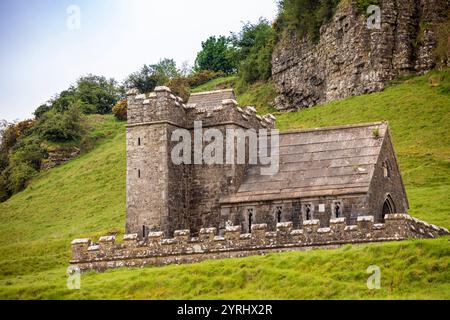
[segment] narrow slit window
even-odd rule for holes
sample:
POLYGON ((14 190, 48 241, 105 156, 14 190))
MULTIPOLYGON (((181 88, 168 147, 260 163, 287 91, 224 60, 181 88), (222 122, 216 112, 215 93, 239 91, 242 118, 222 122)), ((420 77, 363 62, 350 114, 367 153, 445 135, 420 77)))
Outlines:
POLYGON ((305 220, 312 220, 313 218, 312 205, 310 204, 305 204, 304 209, 304 216, 305 220))
POLYGON ((138 138, 138 146, 141 146, 141 138, 138 138))
POLYGON ((248 232, 250 233, 252 232, 252 228, 253 220, 254 211, 253 209, 249 209, 247 210, 248 216, 248 224, 249 228, 248 232))
POLYGON ((341 202, 335 202, 334 204, 333 211, 334 209, 334 214, 335 218, 341 218, 342 216, 342 207, 341 202))
POLYGON ((281 223, 282 221, 282 212, 283 208, 280 206, 278 206, 276 210, 276 215, 277 223, 281 223))
POLYGON ((141 178, 141 170, 138 170, 138 178, 141 178))

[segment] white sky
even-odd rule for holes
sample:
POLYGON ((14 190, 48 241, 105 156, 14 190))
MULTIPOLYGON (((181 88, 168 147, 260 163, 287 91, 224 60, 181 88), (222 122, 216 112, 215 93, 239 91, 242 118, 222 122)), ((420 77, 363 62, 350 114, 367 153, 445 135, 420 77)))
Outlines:
POLYGON ((183 61, 193 63, 203 41, 212 35, 228 35, 230 31, 239 31, 243 22, 249 21, 256 22, 260 16, 273 21, 277 10, 276 0, 192 0, 188 1, 176 0, 157 1, 139 0, 81 0, 77 1, 45 0, 36 1, 16 0, 1 0, 0 8, 0 119, 14 120, 30 117, 37 107, 59 92, 65 89, 80 76, 90 73, 114 78, 120 82, 129 74, 137 70, 144 64, 156 63, 162 58, 174 58, 180 66, 183 61), (71 5, 79 6, 81 15, 81 30, 70 30, 67 26, 68 17, 67 8, 71 5))

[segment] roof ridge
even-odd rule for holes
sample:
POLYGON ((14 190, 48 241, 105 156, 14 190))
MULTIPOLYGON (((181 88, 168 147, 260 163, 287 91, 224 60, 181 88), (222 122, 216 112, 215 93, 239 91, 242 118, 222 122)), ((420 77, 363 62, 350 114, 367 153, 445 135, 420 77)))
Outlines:
POLYGON ((204 91, 195 93, 191 93, 190 96, 195 96, 211 94, 216 93, 233 92, 234 92, 234 89, 219 89, 221 90, 216 90, 204 91))
POLYGON ((378 125, 385 125, 389 126, 389 123, 386 121, 381 121, 377 122, 365 123, 357 124, 343 125, 324 127, 311 128, 297 129, 293 129, 285 131, 280 132, 281 135, 289 134, 304 133, 310 132, 325 131, 337 130, 346 129, 358 128, 367 127, 378 125))

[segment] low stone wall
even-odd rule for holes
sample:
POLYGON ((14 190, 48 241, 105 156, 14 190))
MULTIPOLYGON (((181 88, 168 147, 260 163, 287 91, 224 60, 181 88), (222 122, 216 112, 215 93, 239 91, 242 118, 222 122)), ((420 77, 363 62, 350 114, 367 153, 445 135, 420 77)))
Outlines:
POLYGON ((111 268, 128 267, 143 267, 149 265, 160 265, 191 263, 213 259, 234 258, 278 252, 298 250, 303 250, 320 247, 328 248, 348 244, 404 240, 410 238, 434 238, 450 234, 447 229, 435 226, 416 219, 406 214, 386 215, 385 224, 374 224, 374 216, 363 216, 358 218, 357 225, 347 226, 344 218, 330 220, 330 228, 321 228, 318 220, 305 221, 301 230, 293 230, 291 222, 277 224, 277 232, 269 232, 266 224, 252 225, 252 234, 241 234, 241 226, 227 228, 223 237, 218 235, 215 228, 201 229, 199 238, 191 238, 189 230, 176 231, 173 239, 164 239, 162 232, 150 233, 146 241, 140 241, 137 234, 123 236, 123 244, 116 244, 114 235, 100 238, 99 243, 95 244, 89 239, 80 239, 72 241, 72 258, 71 265, 78 267, 82 271, 104 271, 111 268))

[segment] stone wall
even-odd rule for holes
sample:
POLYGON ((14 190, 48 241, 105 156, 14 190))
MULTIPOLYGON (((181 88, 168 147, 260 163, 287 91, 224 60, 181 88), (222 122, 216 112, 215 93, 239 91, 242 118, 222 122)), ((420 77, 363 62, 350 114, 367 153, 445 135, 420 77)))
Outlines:
POLYGON ((434 67, 433 51, 436 46, 435 32, 436 24, 446 19, 450 4, 449 0, 378 0, 381 10, 381 29, 367 29, 366 16, 357 12, 354 1, 341 1, 331 22, 321 27, 319 43, 315 44, 305 39, 297 39, 295 32, 287 34, 279 43, 273 55, 273 78, 279 95, 275 102, 275 107, 280 110, 294 110, 351 96, 383 90, 387 82, 401 75, 424 72, 434 67))
MULTIPOLYGON (((175 230, 188 229, 196 236, 203 226, 225 227, 220 215, 219 196, 237 192, 248 165, 204 165, 189 164, 175 165, 171 158, 171 151, 178 142, 171 141, 172 133, 179 128, 191 131, 192 150, 194 150, 194 121, 202 121, 203 131, 213 128, 219 130, 225 138, 227 129, 274 129, 275 119, 272 115, 260 116, 256 114, 256 109, 252 107, 240 108, 235 100, 225 100, 216 108, 191 108, 185 104, 166 87, 157 87, 153 93, 140 95, 136 90, 131 90, 128 94, 127 157, 127 212, 126 233, 137 234, 141 237, 151 231, 163 231, 166 236, 172 236, 175 230)), ((202 150, 209 142, 204 141, 202 150)), ((227 146, 224 140, 224 153, 227 146)))
POLYGON ((72 241, 72 256, 71 265, 79 267, 81 271, 104 271, 111 268, 128 267, 142 267, 150 265, 161 265, 191 263, 212 259, 234 258, 255 255, 261 255, 273 252, 300 250, 321 247, 334 247, 344 244, 352 244, 387 241, 396 241, 411 238, 434 238, 450 234, 448 230, 421 221, 404 214, 394 214, 386 216, 385 224, 375 224, 373 216, 358 217, 356 225, 347 226, 344 218, 330 220, 330 227, 321 228, 318 220, 303 222, 303 229, 294 230, 292 222, 277 224, 277 232, 269 232, 266 224, 252 225, 252 234, 242 234, 240 226, 227 228, 223 237, 217 235, 215 228, 201 229, 199 237, 192 238, 189 230, 175 231, 174 238, 164 239, 164 232, 151 232, 145 241, 140 241, 137 234, 125 235, 122 244, 116 244, 114 236, 102 237, 96 245, 89 239, 80 239, 72 241))
POLYGON ((369 215, 367 200, 367 193, 362 194, 357 194, 341 196, 331 196, 311 197, 293 200, 263 201, 252 203, 245 203, 233 205, 222 205, 222 217, 225 221, 229 221, 234 225, 242 226, 242 230, 249 230, 249 226, 248 209, 253 209, 253 224, 267 224, 269 231, 276 230, 278 219, 278 209, 281 208, 281 222, 292 222, 294 227, 299 227, 306 220, 306 209, 305 205, 310 205, 312 219, 320 221, 320 227, 329 227, 331 219, 335 218, 332 207, 335 202, 341 203, 341 217, 345 217, 348 225, 355 224, 358 216, 369 215))

